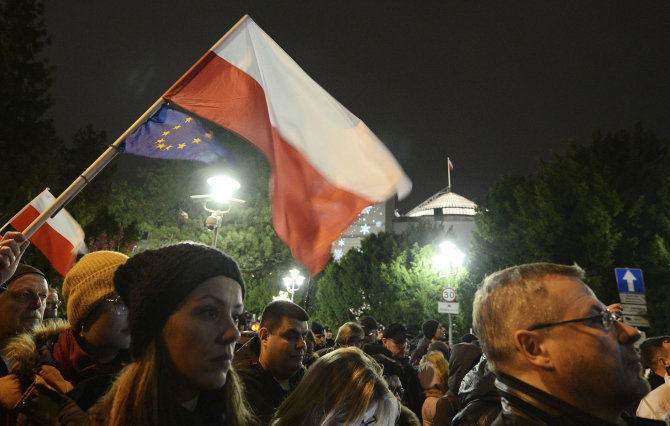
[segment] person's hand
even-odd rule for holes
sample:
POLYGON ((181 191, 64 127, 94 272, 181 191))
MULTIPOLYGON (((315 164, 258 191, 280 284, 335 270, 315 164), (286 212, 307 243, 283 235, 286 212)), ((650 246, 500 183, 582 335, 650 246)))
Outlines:
POLYGON ((22 397, 23 392, 18 377, 14 374, 10 374, 0 378, 0 406, 8 411, 13 409, 18 404, 22 397))
POLYGON ((612 314, 613 314, 620 320, 622 320, 623 308, 621 303, 614 303, 616 304, 609 305, 608 308, 612 314))
POLYGON ((29 245, 29 241, 21 232, 7 232, 2 238, 0 242, 0 284, 2 284, 8 280, 15 272, 21 258, 21 257, 29 245))
POLYGON ((71 383, 64 379, 59 370, 54 367, 50 365, 42 365, 40 369, 39 373, 36 377, 36 384, 43 384, 51 388, 60 393, 64 394, 72 390, 73 386, 71 383))

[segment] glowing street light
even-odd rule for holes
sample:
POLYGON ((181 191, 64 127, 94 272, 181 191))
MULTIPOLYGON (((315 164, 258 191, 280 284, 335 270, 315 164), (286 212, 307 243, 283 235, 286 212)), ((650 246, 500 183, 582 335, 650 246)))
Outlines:
POLYGON ((292 303, 294 299, 294 294, 296 290, 300 287, 303 282, 305 278, 299 274, 299 270, 293 269, 289 271, 289 276, 284 277, 283 280, 284 284, 287 288, 289 295, 290 293, 290 299, 292 303))
POLYGON ((212 189, 212 197, 214 202, 223 203, 231 199, 233 192, 240 188, 240 183, 236 180, 229 177, 223 176, 214 176, 207 179, 207 183, 209 184, 212 189))
POLYGON ((207 228, 214 231, 212 243, 212 247, 216 247, 218 231, 222 221, 222 216, 230 211, 232 203, 244 203, 244 200, 237 199, 232 197, 233 192, 240 188, 240 184, 237 180, 224 176, 216 176, 206 179, 213 193, 204 195, 193 195, 189 197, 195 202, 202 202, 203 208, 211 214, 206 220, 205 225, 207 228), (221 208, 212 209, 207 206, 207 202, 213 202, 219 204, 221 208))
MULTIPOLYGON (((451 287, 450 280, 451 276, 456 275, 465 258, 465 254, 459 250, 457 248, 452 242, 447 241, 440 244, 440 253, 433 257, 433 263, 438 270, 441 278, 447 276, 447 287, 451 287)), ((452 314, 448 313, 449 323, 449 345, 452 346, 452 314)))

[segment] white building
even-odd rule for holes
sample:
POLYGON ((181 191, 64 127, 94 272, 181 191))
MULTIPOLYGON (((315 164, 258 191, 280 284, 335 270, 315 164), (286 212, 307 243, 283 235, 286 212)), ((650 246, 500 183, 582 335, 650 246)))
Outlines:
POLYGON ((472 233, 476 228, 474 218, 477 207, 475 203, 453 192, 447 187, 412 209, 406 215, 401 215, 395 212, 395 199, 391 199, 384 203, 378 203, 363 210, 356 221, 351 225, 333 245, 332 249, 333 257, 337 262, 350 248, 358 248, 362 239, 373 233, 385 232, 402 233, 413 223, 422 222, 429 222, 442 225, 446 235, 462 251, 467 253, 472 233))

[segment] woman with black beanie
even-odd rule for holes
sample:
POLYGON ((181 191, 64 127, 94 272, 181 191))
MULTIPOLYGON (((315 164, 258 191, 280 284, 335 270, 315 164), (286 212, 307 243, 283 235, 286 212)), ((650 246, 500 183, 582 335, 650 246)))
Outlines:
POLYGON ((246 403, 239 378, 231 366, 235 344, 240 336, 237 326, 238 317, 242 316, 245 287, 239 268, 234 260, 219 250, 204 245, 192 243, 181 243, 153 250, 148 250, 134 256, 118 269, 114 278, 115 288, 128 307, 132 363, 124 369, 107 394, 88 413, 93 424, 116 425, 246 425, 252 417, 246 403))

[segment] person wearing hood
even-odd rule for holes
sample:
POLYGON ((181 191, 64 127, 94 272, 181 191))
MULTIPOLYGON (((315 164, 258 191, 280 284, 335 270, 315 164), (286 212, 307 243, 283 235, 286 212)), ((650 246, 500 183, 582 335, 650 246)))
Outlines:
POLYGON ((437 401, 446 393, 449 374, 449 367, 448 363, 440 351, 434 351, 427 354, 425 358, 425 362, 420 365, 418 369, 418 377, 425 396, 425 399, 422 406, 422 418, 423 426, 433 426, 437 401))

